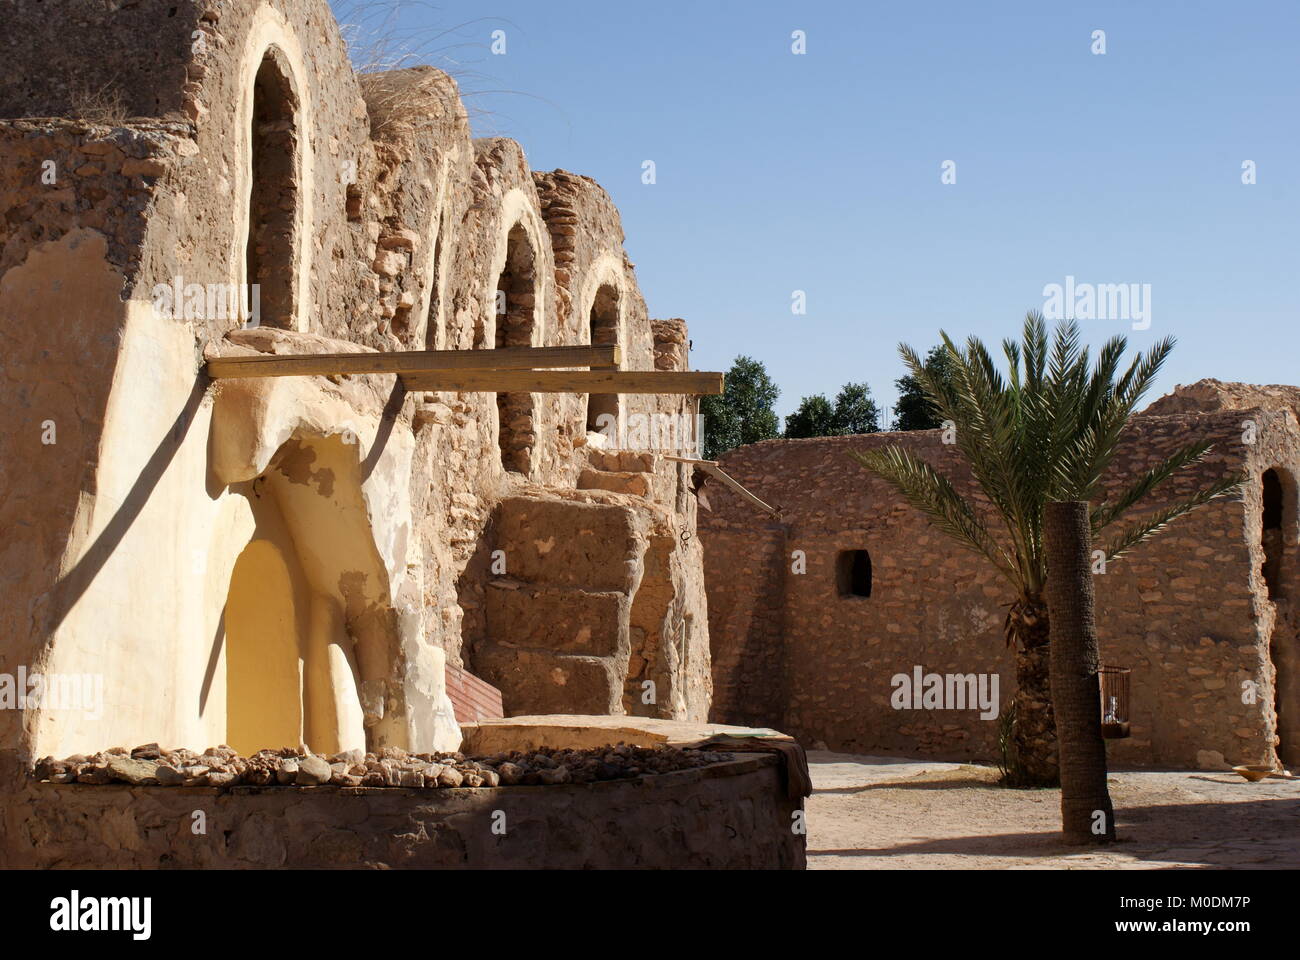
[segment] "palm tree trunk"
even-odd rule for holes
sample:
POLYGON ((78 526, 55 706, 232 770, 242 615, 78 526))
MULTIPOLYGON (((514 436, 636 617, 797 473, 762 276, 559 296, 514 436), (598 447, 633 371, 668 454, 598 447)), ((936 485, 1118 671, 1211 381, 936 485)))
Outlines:
POLYGON ((1008 614, 1005 630, 1008 641, 1016 649, 1017 685, 1014 697, 1015 721, 1012 734, 1015 756, 1011 782, 1012 786, 1055 786, 1058 782, 1056 731, 1050 685, 1049 654, 1049 611, 1040 597, 1022 598, 1014 602, 1008 614))
POLYGON ((1051 622, 1050 665, 1051 690, 1058 730, 1063 835, 1067 843, 1095 843, 1115 840, 1113 809, 1107 787, 1106 747, 1101 734, 1098 645, 1095 626, 1094 594, 1091 570, 1089 504, 1081 501, 1045 503, 1043 535, 1047 569, 1047 598, 1051 622))

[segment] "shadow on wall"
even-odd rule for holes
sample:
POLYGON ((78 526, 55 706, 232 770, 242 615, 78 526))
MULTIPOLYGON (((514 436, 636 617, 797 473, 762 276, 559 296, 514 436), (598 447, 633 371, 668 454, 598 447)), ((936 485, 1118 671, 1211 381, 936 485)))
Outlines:
POLYGON ((56 631, 115 551, 163 477, 188 433, 203 399, 209 380, 201 373, 195 380, 183 407, 154 451, 124 500, 99 535, 67 573, 58 581, 51 592, 50 618, 44 626, 44 635, 48 637, 56 631))
MULTIPOLYGON (((264 747, 308 745, 325 752, 368 746, 362 703, 363 678, 369 678, 373 745, 404 744, 408 737, 400 665, 405 654, 401 632, 389 596, 389 577, 376 543, 362 486, 377 468, 393 433, 404 395, 400 383, 391 391, 364 459, 343 437, 293 436, 279 448, 264 472, 253 480, 223 485, 211 467, 212 439, 208 440, 209 464, 203 480, 209 501, 231 494, 248 500, 254 526, 251 538, 235 561, 223 607, 218 608, 197 693, 197 717, 210 717, 216 700, 225 719, 226 741, 247 754, 264 747)), ((48 594, 48 617, 38 634, 47 644, 101 575, 155 497, 190 435, 210 382, 202 372, 193 381, 183 405, 98 534, 48 594)), ((190 542, 182 514, 172 528, 179 544, 190 542)))
MULTIPOLYGON (((184 442, 211 381, 201 372, 196 378, 183 406, 151 455, 122 503, 94 541, 54 587, 51 593, 51 613, 43 631, 48 635, 56 631, 68 614, 94 581, 147 503, 184 442)), ((384 451, 405 397, 399 380, 385 406, 379 430, 361 465, 361 481, 369 478, 384 451)), ((207 492, 210 499, 216 499, 225 488, 209 475, 207 492)))
POLYGON ((407 743, 402 636, 390 599, 390 579, 374 539, 356 449, 339 436, 319 437, 294 435, 281 446, 259 478, 229 488, 247 499, 256 522, 252 538, 237 558, 230 580, 225 610, 227 742, 243 753, 301 743, 323 753, 407 743))
POLYGON ((406 398, 406 391, 400 378, 396 378, 396 382, 382 411, 378 430, 360 466, 360 479, 363 484, 369 480, 392 435, 397 420, 406 398))
POLYGON ((226 630, 225 622, 226 618, 226 610, 223 605, 212 640, 211 651, 200 690, 199 711, 200 716, 206 715, 207 703, 218 667, 222 660, 226 630))

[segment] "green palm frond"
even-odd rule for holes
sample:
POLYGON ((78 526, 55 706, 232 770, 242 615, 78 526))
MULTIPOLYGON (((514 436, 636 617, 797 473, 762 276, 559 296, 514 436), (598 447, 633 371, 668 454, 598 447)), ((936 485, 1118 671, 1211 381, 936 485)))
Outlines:
POLYGON ((1204 488, 1186 500, 1154 512, 1125 530, 1104 548, 1107 562, 1118 559, 1177 519, 1204 504, 1235 491, 1245 479, 1243 475, 1238 474, 1218 481, 1204 488))
POLYGON ((952 384, 948 416, 957 426, 956 445, 970 467, 975 479, 1002 519, 1021 582, 1034 583, 1041 545, 1035 536, 1038 474, 1020 468, 1029 455, 1021 441, 1019 392, 1011 388, 996 368, 990 355, 977 339, 969 338, 965 351, 958 350, 946 333, 941 332, 951 360, 952 384))
POLYGON ((926 515, 934 525, 970 549, 984 556, 1015 586, 1019 586, 1012 559, 995 540, 968 502, 960 496, 950 482, 913 453, 895 445, 879 449, 849 452, 851 457, 892 486, 914 507, 926 515))
POLYGON ((1178 471, 1201 462, 1214 445, 1208 441, 1201 441, 1182 448, 1149 470, 1123 491, 1113 500, 1104 500, 1091 510, 1091 525, 1094 536, 1120 517, 1140 501, 1147 497, 1166 480, 1178 471))
MULTIPOLYGON (((1175 343, 1172 337, 1162 339, 1121 368, 1128 342, 1121 336, 1106 341, 1093 360, 1076 321, 1060 322, 1050 335, 1041 313, 1031 311, 1025 317, 1020 342, 1008 338, 1001 344, 1005 373, 979 339, 970 336, 962 347, 940 330, 948 377, 927 366, 915 349, 900 343, 899 354, 941 418, 956 426, 956 447, 990 506, 988 521, 980 518, 949 482, 925 462, 898 447, 853 453, 858 462, 897 488, 908 501, 948 535, 985 556, 1023 594, 1038 594, 1047 580, 1041 530, 1044 504, 1057 500, 1097 500, 1123 434, 1144 395, 1153 384, 1175 343), (996 515, 1006 532, 995 537, 987 525, 996 515)), ((1104 499, 1091 510, 1094 534, 1125 515, 1170 478, 1203 461, 1211 445, 1195 442, 1173 453, 1113 497, 1104 499)), ((1181 503, 1154 512, 1119 535, 1107 550, 1113 560, 1188 512, 1237 488, 1241 477, 1230 477, 1209 485, 1181 503)))
POLYGON ((1085 401, 1090 421, 1080 435, 1082 456, 1075 462, 1075 471, 1071 477, 1070 499, 1093 499, 1103 476, 1118 447, 1120 436, 1134 413, 1138 404, 1156 378, 1173 345, 1172 337, 1160 341, 1147 353, 1138 355, 1116 384, 1113 378, 1126 341, 1118 336, 1106 344, 1098 359, 1098 366, 1085 401))

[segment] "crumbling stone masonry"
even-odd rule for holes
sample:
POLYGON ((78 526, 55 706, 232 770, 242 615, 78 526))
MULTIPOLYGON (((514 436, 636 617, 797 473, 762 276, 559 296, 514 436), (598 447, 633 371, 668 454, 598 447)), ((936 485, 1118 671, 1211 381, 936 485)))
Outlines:
POLYGON ((46 697, 0 709, 2 768, 144 742, 197 748, 226 742, 243 754, 304 744, 317 753, 398 748, 420 753, 454 750, 461 737, 445 692, 444 664, 455 664, 502 688, 506 712, 600 712, 704 720, 712 687, 702 563, 689 467, 668 460, 634 424, 650 414, 689 420, 694 397, 405 392, 391 374, 207 380, 203 364, 214 357, 617 343, 625 370, 687 370, 685 323, 648 318, 613 202, 591 179, 562 171, 533 173, 513 140, 474 140, 454 82, 432 67, 356 76, 326 0, 68 0, 0 6, 0 332, 0 676, 36 675, 101 684, 91 710, 46 697), (238 312, 251 283, 258 284, 258 327, 238 312))
POLYGON ((0 851, 0 867, 17 868, 103 867, 129 869, 165 867, 197 869, 354 868, 428 869, 432 868, 593 869, 612 867, 802 869, 805 865, 804 837, 788 828, 802 803, 788 797, 778 756, 750 752, 641 779, 547 785, 420 788, 305 786, 167 787, 112 784, 94 787, 32 781, 7 803, 3 813, 32 840, 0 851), (207 816, 211 835, 196 839, 190 829, 196 809, 207 816), (505 815, 509 830, 491 829, 505 815))
MULTIPOLYGON (((782 512, 782 523, 771 522, 726 490, 708 492, 713 510, 702 518, 715 686, 714 721, 775 725, 806 741, 839 750, 995 760, 998 722, 980 719, 978 709, 894 709, 892 678, 900 674, 997 674, 1003 703, 1014 690, 1015 666, 1001 634, 1009 588, 982 559, 961 549, 845 452, 890 443, 906 445, 971 490, 955 446, 943 444, 940 430, 760 443, 734 450, 723 459, 725 470, 782 512)), ((1300 597, 1296 476, 1300 470, 1300 389, 1202 381, 1158 400, 1134 420, 1112 470, 1115 487, 1134 479, 1177 447, 1203 437, 1216 444, 1205 462, 1157 493, 1172 500, 1227 472, 1242 471, 1248 478, 1240 496, 1220 499, 1176 523, 1097 576, 1098 632, 1104 662, 1132 668, 1131 738, 1111 741, 1111 761, 1122 766, 1187 766, 1269 762, 1300 765, 1300 661, 1294 605, 1300 597)))

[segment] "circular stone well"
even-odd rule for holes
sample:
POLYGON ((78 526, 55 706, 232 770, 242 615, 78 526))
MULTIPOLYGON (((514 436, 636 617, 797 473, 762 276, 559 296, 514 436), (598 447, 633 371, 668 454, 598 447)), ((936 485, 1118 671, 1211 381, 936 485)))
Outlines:
POLYGON ((802 869, 805 865, 804 836, 792 829, 803 800, 789 798, 781 758, 770 752, 730 754, 733 759, 670 773, 584 784, 432 789, 328 786, 200 787, 58 784, 19 777, 20 788, 4 800, 0 867, 11 868, 751 868, 802 869))

